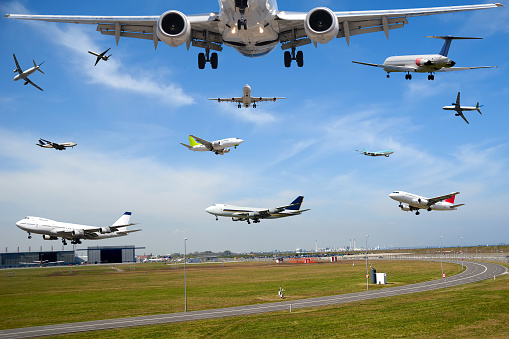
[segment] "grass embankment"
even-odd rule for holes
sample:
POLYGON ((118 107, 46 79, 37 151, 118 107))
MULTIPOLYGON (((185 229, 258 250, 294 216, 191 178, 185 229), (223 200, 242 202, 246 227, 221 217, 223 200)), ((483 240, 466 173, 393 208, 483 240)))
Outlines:
MULTIPOLYGON (((158 264, 116 265, 124 271, 115 270, 107 266, 94 266, 72 267, 72 274, 69 267, 44 268, 1 271, 0 282, 0 329, 144 315, 178 312, 184 311, 184 266, 158 264)), ((279 301, 277 294, 280 284, 284 287, 287 300, 363 291, 366 285, 365 275, 366 267, 363 261, 345 261, 335 263, 303 264, 278 264, 265 262, 247 263, 235 263, 202 265, 187 265, 187 299, 188 311, 279 301)), ((388 287, 440 278, 440 262, 423 262, 375 261, 373 265, 379 271, 388 273, 388 287)), ((444 264, 444 270, 448 276, 459 273, 461 267, 451 264, 444 264)), ((372 289, 385 288, 381 285, 374 285, 372 289)), ((348 311, 348 318, 353 315, 348 311)))

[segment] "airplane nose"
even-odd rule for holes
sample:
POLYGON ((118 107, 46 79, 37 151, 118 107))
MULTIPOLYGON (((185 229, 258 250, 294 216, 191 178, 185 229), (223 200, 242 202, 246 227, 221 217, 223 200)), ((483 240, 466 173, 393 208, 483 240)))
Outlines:
POLYGON ((205 211, 211 214, 212 214, 213 207, 211 206, 210 206, 206 208, 205 211))
POLYGON ((390 195, 389 193, 389 197, 393 199, 393 200, 397 200, 395 199, 396 195, 395 193, 391 193, 390 195))

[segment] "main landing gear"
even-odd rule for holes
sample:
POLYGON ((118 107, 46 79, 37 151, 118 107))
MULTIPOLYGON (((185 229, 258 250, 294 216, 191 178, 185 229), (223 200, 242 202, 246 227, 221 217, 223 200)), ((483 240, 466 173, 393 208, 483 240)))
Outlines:
POLYGON ((244 30, 247 30, 247 21, 248 20, 244 19, 245 10, 248 6, 248 0, 235 0, 235 7, 238 8, 241 15, 241 19, 238 20, 237 24, 239 31, 244 27, 244 30))
POLYGON ((409 73, 408 72, 405 76, 406 81, 407 80, 411 80, 412 79, 412 75, 409 73))
POLYGON ((67 245, 67 242, 65 238, 62 238, 62 243, 64 246, 67 245))
POLYGON ((428 80, 434 80, 435 77, 434 76, 431 72, 428 76, 428 80))
POLYGON ((218 216, 216 216, 216 221, 218 221, 218 216))
POLYGON ((71 242, 71 244, 80 244, 82 243, 80 239, 72 239, 71 242))
POLYGON ((417 210, 415 214, 418 215, 421 213, 418 211, 417 210))
POLYGON ((301 51, 296 52, 296 51, 295 47, 292 47, 292 51, 285 51, 284 56, 284 63, 287 68, 291 66, 292 60, 296 60, 298 68, 303 66, 303 52, 301 51))
POLYGON ((207 62, 210 62, 212 69, 217 69, 218 63, 218 56, 216 52, 212 53, 209 57, 210 51, 211 50, 207 49, 205 53, 199 53, 198 56, 198 65, 199 69, 204 69, 207 62))
POLYGON ((28 232, 28 239, 31 239, 32 237, 30 232, 28 232))

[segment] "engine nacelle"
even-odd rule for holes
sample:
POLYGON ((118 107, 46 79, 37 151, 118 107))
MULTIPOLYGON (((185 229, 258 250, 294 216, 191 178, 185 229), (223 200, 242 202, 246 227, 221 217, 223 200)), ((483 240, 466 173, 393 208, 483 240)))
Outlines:
POLYGON ((241 218, 233 217, 232 216, 232 221, 241 221, 242 219, 241 218))
POLYGON ((43 239, 46 240, 58 240, 58 237, 51 236, 47 235, 42 235, 43 239))
POLYGON ((221 142, 219 141, 216 141, 212 142, 212 144, 214 148, 219 147, 221 146, 221 142))
POLYGON ((434 63, 433 62, 429 60, 421 58, 417 58, 415 61, 416 65, 421 67, 430 66, 434 63))
POLYGON ((100 229, 100 233, 103 234, 107 233, 111 233, 113 232, 111 228, 109 227, 101 227, 100 229))
POLYGON ((411 210, 410 206, 406 204, 403 204, 398 207, 400 207, 402 211, 409 211, 411 210))
POLYGON ((225 153, 229 153, 230 151, 230 149, 228 148, 226 148, 221 152, 225 153))
POLYGON ((84 236, 85 233, 83 229, 76 229, 72 231, 73 236, 84 236))
POLYGON ((327 43, 333 39, 337 36, 339 30, 339 26, 338 21, 335 14, 328 8, 323 7, 319 7, 311 10, 306 16, 304 25, 305 31, 308 37, 315 42, 323 44, 327 43))
POLYGON ((162 14, 159 19, 157 23, 157 35, 160 40, 172 47, 177 47, 183 44, 190 39, 191 35, 191 26, 189 20, 183 13, 174 10, 170 10, 162 14))

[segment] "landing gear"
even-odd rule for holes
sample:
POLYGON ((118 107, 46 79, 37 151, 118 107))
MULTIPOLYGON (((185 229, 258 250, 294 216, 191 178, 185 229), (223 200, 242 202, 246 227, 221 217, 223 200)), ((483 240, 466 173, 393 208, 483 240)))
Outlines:
POLYGON ((390 74, 388 73, 387 72, 386 78, 390 78, 390 74))
POLYGON ((216 221, 218 221, 218 216, 216 216, 216 221))
POLYGON ((292 46, 292 51, 285 51, 284 56, 284 63, 286 68, 290 67, 291 65, 292 60, 296 60, 298 68, 299 67, 303 67, 303 52, 301 51, 296 52, 296 48, 292 46))
POLYGON ((198 65, 199 69, 204 69, 207 62, 210 62, 212 69, 217 69, 218 65, 218 56, 216 52, 212 53, 209 58, 209 51, 210 50, 206 49, 206 53, 199 53, 198 56, 198 65))
POLYGON ((405 75, 405 79, 407 80, 411 80, 412 79, 412 75, 409 73, 405 75))
POLYGON ((62 238, 62 243, 63 245, 67 245, 66 239, 64 238, 62 238))
POLYGON ((30 232, 28 232, 28 239, 31 239, 32 237, 30 232))
POLYGON ((417 210, 415 214, 418 215, 421 213, 418 211, 417 210))
POLYGON ((238 8, 241 15, 241 19, 237 22, 238 29, 241 30, 243 26, 245 31, 246 29, 247 31, 247 21, 248 20, 244 19, 245 10, 248 6, 248 0, 235 0, 235 7, 238 8))
POLYGON ((80 239, 72 239, 71 242, 71 244, 80 244, 82 243, 80 239))
POLYGON ((239 108, 243 107, 242 106, 239 102, 238 107, 239 108))
POLYGON ((247 219, 247 223, 250 224, 251 224, 251 223, 250 219, 247 219))
POLYGON ((237 24, 239 31, 244 27, 244 30, 247 30, 247 20, 242 18, 243 19, 238 20, 237 24))
POLYGON ((257 107, 256 103, 253 103, 253 108, 256 108, 257 107))
POLYGON ((259 219, 255 219, 254 218, 253 223, 258 223, 261 221, 259 219))
POLYGON ((433 74, 429 74, 428 76, 428 80, 434 80, 434 75, 433 74))
POLYGON ((429 207, 427 210, 429 212, 433 210, 429 207))

